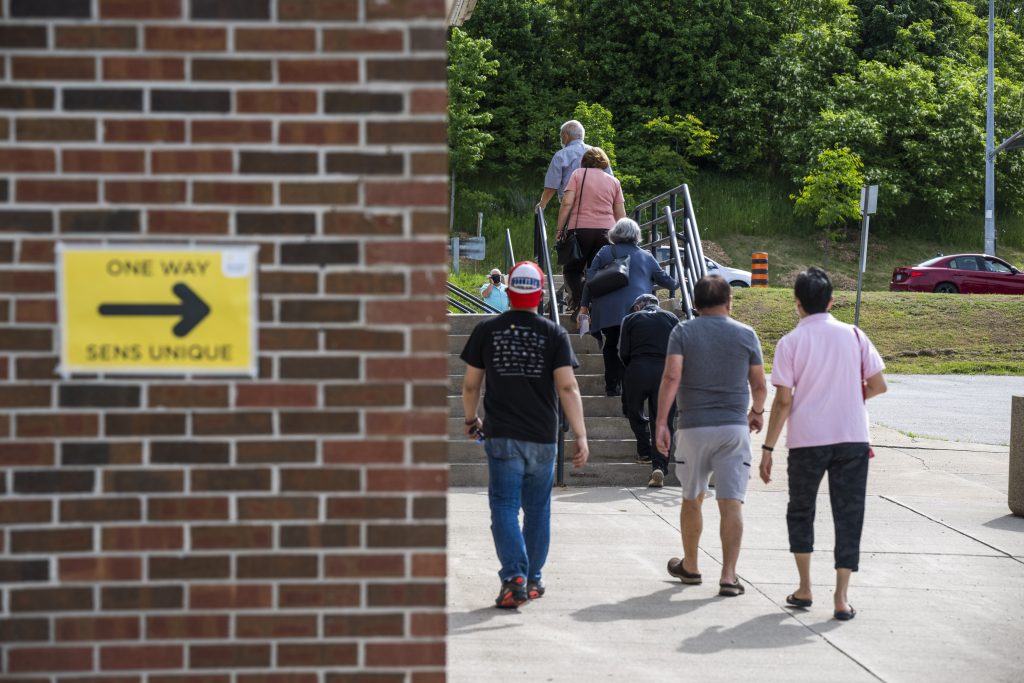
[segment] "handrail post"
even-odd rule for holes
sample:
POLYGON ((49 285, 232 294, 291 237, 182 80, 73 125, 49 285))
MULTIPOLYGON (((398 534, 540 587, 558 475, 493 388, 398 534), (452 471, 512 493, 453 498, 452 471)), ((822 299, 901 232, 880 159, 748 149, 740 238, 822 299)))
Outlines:
MULTIPOLYGON (((683 267, 671 207, 664 207, 667 228, 669 233, 672 259, 678 272, 683 273, 683 267)), ((693 309, 691 292, 692 290, 692 282, 688 281, 679 283, 683 300, 684 309, 687 319, 693 319, 693 309)))
MULTIPOLYGON (((535 210, 534 232, 535 240, 535 252, 542 270, 545 275, 550 305, 548 309, 549 317, 556 325, 560 325, 559 312, 556 303, 556 291, 554 286, 552 266, 547 239, 546 227, 542 210, 538 206, 535 210)), ((565 413, 560 400, 556 398, 558 409, 558 431, 556 445, 556 478, 555 485, 559 487, 565 487, 564 476, 565 452, 565 434, 568 430, 568 426, 565 413)))
POLYGON ((511 272, 512 266, 516 263, 512 243, 510 230, 506 228, 505 235, 506 239, 505 250, 505 270, 506 274, 511 272))

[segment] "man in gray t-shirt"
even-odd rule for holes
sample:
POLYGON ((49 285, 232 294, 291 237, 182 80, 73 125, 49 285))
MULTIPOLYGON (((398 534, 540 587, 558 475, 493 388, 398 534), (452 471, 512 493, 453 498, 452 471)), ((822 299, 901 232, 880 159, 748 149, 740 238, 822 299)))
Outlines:
POLYGON ((701 508, 711 473, 715 474, 716 494, 720 510, 723 556, 719 595, 736 597, 745 591, 735 574, 743 530, 742 507, 748 482, 751 457, 749 431, 761 431, 767 390, 760 343, 755 330, 730 318, 732 298, 730 285, 720 276, 704 276, 694 287, 694 302, 700 317, 677 325, 669 338, 666 362, 661 384, 657 424, 657 448, 667 455, 671 440, 666 416, 673 400, 677 401, 678 413, 675 457, 683 494, 680 520, 684 553, 682 558, 672 558, 668 564, 668 572, 685 583, 699 584, 698 549, 703 522, 701 508))

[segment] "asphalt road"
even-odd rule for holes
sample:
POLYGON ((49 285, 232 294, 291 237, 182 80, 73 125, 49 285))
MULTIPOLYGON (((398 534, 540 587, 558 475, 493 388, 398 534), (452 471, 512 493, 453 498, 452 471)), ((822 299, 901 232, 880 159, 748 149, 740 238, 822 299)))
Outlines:
POLYGON ((1024 377, 1017 376, 903 375, 887 375, 888 392, 869 401, 870 422, 922 437, 936 437, 945 440, 990 444, 1008 445, 1010 440, 1011 396, 1024 394, 1024 377))

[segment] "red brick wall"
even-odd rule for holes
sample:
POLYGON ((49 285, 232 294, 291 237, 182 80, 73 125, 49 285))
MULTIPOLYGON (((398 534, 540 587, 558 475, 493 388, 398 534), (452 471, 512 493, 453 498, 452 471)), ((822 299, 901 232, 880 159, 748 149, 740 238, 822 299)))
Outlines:
POLYGON ((0 664, 6 680, 241 683, 443 681, 445 656, 446 336, 443 291, 446 229, 444 0, 0 0, 0 497, 0 664), (58 377, 54 243, 111 240, 259 245, 259 376, 255 379, 58 377))

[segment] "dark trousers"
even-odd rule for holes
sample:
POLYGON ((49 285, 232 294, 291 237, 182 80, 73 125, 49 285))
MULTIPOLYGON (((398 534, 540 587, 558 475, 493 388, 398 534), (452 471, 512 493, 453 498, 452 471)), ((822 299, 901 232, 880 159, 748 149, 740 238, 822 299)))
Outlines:
POLYGON ((605 327, 601 329, 603 340, 602 350, 604 361, 604 372, 606 392, 620 392, 625 369, 618 355, 618 344, 621 326, 617 325, 613 327, 605 327))
MULTIPOLYGON (((623 389, 623 399, 624 409, 637 442, 637 453, 641 458, 650 457, 652 461, 652 469, 658 469, 667 474, 668 466, 668 457, 662 454, 652 445, 656 443, 655 427, 657 419, 658 397, 665 359, 645 358, 633 359, 626 368, 623 389)), ((673 400, 668 417, 669 433, 674 436, 675 403, 673 400)), ((670 445, 669 454, 673 451, 670 445)))
POLYGON ((834 567, 858 571, 860 539, 863 525, 869 457, 869 443, 841 443, 824 446, 789 449, 788 460, 789 502, 787 512, 790 551, 794 553, 809 553, 813 551, 816 496, 823 476, 827 472, 835 535, 834 567))
POLYGON ((563 266, 563 276, 565 284, 568 288, 571 296, 569 307, 571 311, 578 310, 582 297, 582 291, 585 272, 592 262, 598 251, 608 243, 607 239, 608 229, 579 229, 576 233, 577 239, 582 255, 582 260, 563 266))

